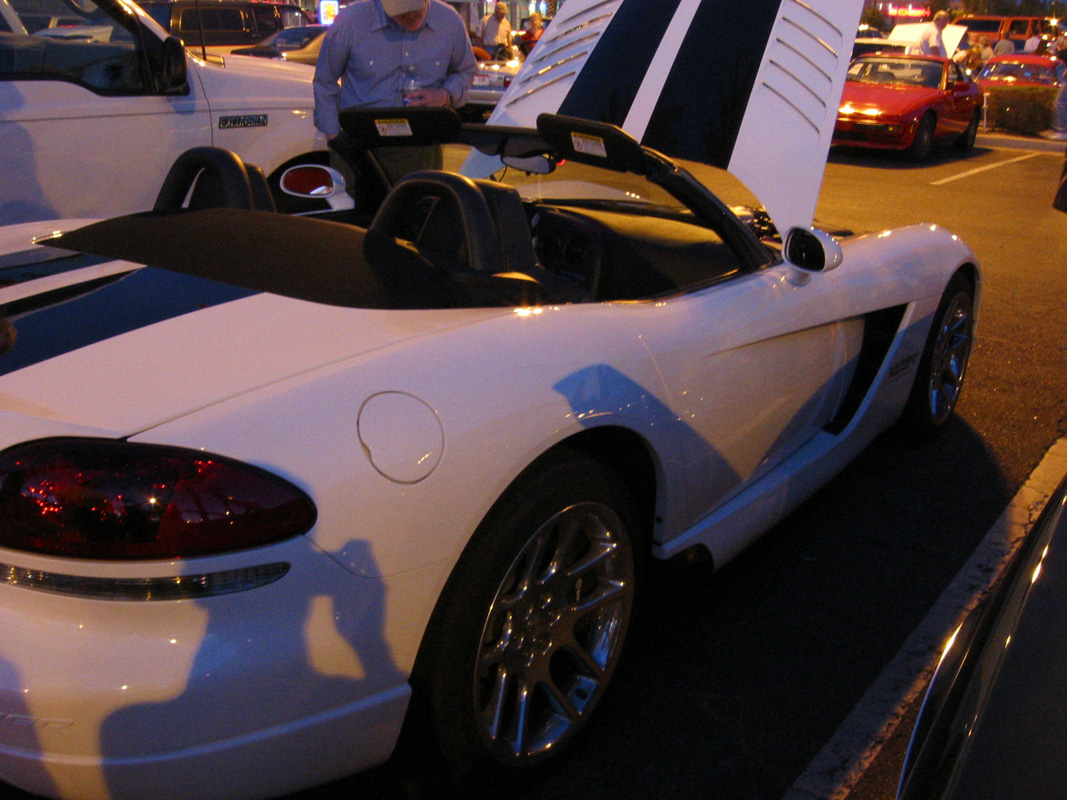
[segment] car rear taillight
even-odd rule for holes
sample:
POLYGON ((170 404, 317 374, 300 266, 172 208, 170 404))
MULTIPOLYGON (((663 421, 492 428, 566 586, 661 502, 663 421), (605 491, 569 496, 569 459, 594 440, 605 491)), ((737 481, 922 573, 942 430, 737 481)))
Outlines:
POLYGON ((293 485, 261 469, 237 461, 190 449, 90 438, 55 438, 32 441, 0 452, 0 546, 47 555, 94 559, 173 559, 219 553, 263 545, 307 532, 315 522, 316 509, 308 496, 293 485))

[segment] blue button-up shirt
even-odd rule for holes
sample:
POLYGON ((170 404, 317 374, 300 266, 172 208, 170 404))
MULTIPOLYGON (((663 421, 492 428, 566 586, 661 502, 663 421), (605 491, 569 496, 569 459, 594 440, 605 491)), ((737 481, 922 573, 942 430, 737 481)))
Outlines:
POLYGON ((329 138, 340 133, 339 109, 355 106, 368 107, 395 107, 403 105, 401 85, 412 74, 423 88, 446 88, 455 106, 465 102, 477 66, 465 26, 457 12, 439 0, 431 0, 424 25, 415 32, 405 31, 386 15, 379 0, 356 0, 341 10, 325 36, 317 63, 314 80, 315 126, 329 138))

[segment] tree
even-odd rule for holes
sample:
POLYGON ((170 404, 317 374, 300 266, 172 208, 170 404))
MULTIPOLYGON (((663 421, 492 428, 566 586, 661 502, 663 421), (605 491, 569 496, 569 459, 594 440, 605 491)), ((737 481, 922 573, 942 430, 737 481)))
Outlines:
POLYGON ((864 8, 860 21, 860 25, 866 25, 870 27, 881 31, 885 29, 885 18, 880 8, 874 5, 869 5, 864 8))

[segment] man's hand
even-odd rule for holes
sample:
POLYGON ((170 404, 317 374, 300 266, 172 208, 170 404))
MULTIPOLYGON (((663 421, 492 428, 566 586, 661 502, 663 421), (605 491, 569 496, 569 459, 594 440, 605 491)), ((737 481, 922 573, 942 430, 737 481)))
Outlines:
POLYGON ((449 99, 447 91, 443 88, 423 88, 414 91, 405 93, 405 105, 416 107, 421 106, 447 106, 449 99))

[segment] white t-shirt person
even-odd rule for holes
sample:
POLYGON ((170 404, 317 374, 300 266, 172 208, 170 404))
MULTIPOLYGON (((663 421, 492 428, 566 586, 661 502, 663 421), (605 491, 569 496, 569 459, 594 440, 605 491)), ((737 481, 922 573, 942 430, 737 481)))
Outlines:
POLYGON ((944 11, 938 11, 931 22, 924 31, 919 41, 919 50, 921 54, 947 56, 946 48, 943 39, 942 32, 949 22, 949 14, 944 11))

